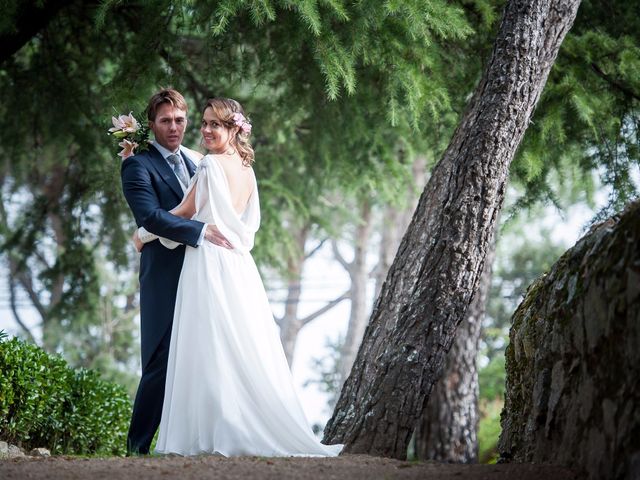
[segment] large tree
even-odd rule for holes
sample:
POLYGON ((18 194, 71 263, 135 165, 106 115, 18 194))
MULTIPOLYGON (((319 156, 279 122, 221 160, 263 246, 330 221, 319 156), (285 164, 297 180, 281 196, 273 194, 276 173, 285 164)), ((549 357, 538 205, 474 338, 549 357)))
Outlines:
MULTIPOLYGON (((640 63, 638 44, 638 18, 631 3, 591 0, 583 2, 572 29, 564 41, 526 134, 511 167, 510 183, 519 187, 510 191, 512 199, 519 198, 504 216, 510 226, 515 215, 524 207, 529 220, 534 222, 549 210, 539 208, 551 202, 563 213, 571 203, 586 201, 591 204, 595 188, 609 192, 608 202, 597 218, 617 209, 638 193, 630 174, 638 167, 638 115, 639 99, 638 76, 632 74, 640 63)), ((468 360, 473 357, 472 347, 475 343, 468 336, 474 327, 465 320, 458 328, 455 341, 447 358, 445 369, 430 398, 415 437, 416 455, 458 461, 469 457, 473 449, 475 405, 460 398, 477 390, 472 375, 459 373, 475 367, 468 360), (464 350, 457 348, 466 339, 464 350), (456 418, 455 422, 437 419, 456 418), (466 439, 456 434, 466 433, 466 439)), ((519 299, 531 280, 548 269, 550 262, 560 255, 547 239, 544 247, 529 243, 514 252, 512 248, 502 250, 499 260, 501 265, 520 265, 525 269, 516 276, 520 284, 512 285, 511 273, 501 272, 496 280, 508 291, 493 294, 488 329, 481 335, 491 363, 481 371, 482 425, 481 439, 484 452, 495 450, 487 440, 491 429, 499 426, 491 418, 501 400, 494 397, 496 392, 504 389, 504 332, 519 299)), ((477 52, 482 51, 483 37, 488 38, 487 25, 471 22, 477 33, 474 37, 475 46, 464 43, 465 47, 477 52)), ((472 74, 474 62, 467 62, 466 69, 472 74)), ((477 304, 477 295, 470 310, 477 304)))
POLYGON ((442 159, 434 169, 375 306, 352 372, 344 386, 334 413, 325 430, 325 443, 346 443, 345 451, 406 458, 407 445, 425 401, 442 368, 445 355, 451 345, 456 328, 462 320, 476 290, 484 264, 485 253, 503 200, 509 166, 527 126, 563 39, 573 23, 580 0, 511 0, 506 6, 494 48, 483 76, 442 159))

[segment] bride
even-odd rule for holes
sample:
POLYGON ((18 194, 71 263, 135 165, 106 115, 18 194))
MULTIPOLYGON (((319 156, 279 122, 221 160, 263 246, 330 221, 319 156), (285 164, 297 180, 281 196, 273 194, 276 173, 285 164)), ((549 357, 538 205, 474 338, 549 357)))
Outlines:
MULTIPOLYGON (((317 440, 308 424, 293 386, 293 381, 261 279, 250 252, 260 221, 258 191, 252 164, 254 155, 249 139, 251 127, 239 103, 231 99, 215 98, 208 101, 203 111, 201 133, 209 154, 203 157, 182 201, 171 213, 215 225, 228 240, 225 248, 205 241, 199 248, 187 247, 178 286, 168 361, 164 401, 156 452, 189 455, 204 454, 274 456, 335 456, 341 451, 343 445, 323 445, 317 440)), ((141 228, 137 234, 143 243, 159 238, 141 228)), ((175 249, 177 243, 161 238, 162 245, 175 249)))

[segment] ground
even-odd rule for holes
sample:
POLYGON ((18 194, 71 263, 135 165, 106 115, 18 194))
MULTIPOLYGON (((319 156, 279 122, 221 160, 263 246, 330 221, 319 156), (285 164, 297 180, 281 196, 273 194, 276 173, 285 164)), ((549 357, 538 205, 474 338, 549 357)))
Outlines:
POLYGON ((83 458, 60 456, 45 458, 35 458, 29 457, 0 461, 0 479, 6 480, 21 479, 88 479, 92 480, 133 479, 138 480, 179 478, 183 480, 213 478, 217 480, 236 479, 324 479, 370 480, 385 479, 401 479, 512 480, 577 480, 585 477, 568 469, 546 465, 520 464, 486 465, 458 465, 429 462, 412 462, 360 455, 344 455, 336 458, 303 458, 225 457, 207 456, 185 458, 176 456, 125 458, 116 457, 106 458, 83 458))

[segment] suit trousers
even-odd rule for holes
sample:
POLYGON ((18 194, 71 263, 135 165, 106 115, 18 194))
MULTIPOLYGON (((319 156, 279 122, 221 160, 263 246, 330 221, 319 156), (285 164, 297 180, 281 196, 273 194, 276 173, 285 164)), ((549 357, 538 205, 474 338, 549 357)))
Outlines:
POLYGON ((168 358, 172 328, 168 328, 142 374, 135 398, 130 426, 127 441, 127 455, 149 454, 151 443, 160 423, 163 405, 168 358))

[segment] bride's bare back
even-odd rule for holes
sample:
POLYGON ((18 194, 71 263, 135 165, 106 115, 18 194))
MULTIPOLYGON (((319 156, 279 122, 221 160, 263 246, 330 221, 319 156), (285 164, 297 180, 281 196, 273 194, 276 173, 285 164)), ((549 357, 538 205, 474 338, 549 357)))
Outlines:
POLYGON ((229 186, 230 196, 234 210, 240 215, 244 212, 254 188, 255 182, 253 168, 244 166, 241 158, 237 155, 214 155, 223 169, 229 186))
MULTIPOLYGON (((233 208, 238 215, 242 215, 247 206, 251 196, 255 187, 255 181, 253 168, 244 166, 240 157, 236 155, 230 156, 226 155, 212 154, 212 155, 223 170, 229 189, 229 193, 233 208)), ((173 214, 185 218, 190 218, 196 213, 195 200, 196 189, 192 188, 186 198, 177 206, 169 212, 173 214)))

